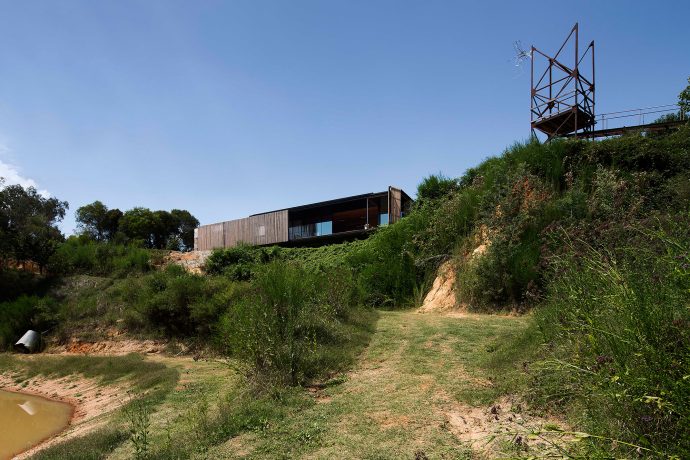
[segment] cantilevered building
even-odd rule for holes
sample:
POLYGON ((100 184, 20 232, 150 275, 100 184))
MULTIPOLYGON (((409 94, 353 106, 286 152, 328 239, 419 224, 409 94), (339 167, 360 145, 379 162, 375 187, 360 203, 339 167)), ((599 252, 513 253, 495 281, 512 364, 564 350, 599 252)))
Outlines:
POLYGON ((241 243, 253 245, 319 245, 366 237, 370 231, 380 226, 396 222, 408 212, 413 200, 401 189, 389 187, 387 191, 358 195, 257 214, 241 219, 200 226, 195 232, 194 246, 195 250, 206 250, 232 247, 241 243))

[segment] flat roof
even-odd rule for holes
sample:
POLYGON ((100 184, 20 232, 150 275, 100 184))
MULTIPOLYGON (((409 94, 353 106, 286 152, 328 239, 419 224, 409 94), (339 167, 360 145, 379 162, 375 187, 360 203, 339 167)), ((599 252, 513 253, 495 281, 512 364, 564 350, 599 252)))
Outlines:
MULTIPOLYGON (((250 217, 272 213, 286 210, 290 211, 294 211, 307 209, 317 207, 332 205, 361 199, 379 197, 388 194, 388 190, 380 192, 374 192, 340 198, 291 207, 278 209, 273 211, 263 212, 250 215, 250 217)), ((401 189, 402 194, 409 199, 411 198, 401 189)))

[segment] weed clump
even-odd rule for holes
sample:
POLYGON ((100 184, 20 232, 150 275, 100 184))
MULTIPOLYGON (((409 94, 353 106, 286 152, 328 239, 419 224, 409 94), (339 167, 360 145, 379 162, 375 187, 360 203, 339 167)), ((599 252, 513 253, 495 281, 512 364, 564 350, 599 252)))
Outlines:
POLYGON ((352 357, 348 352, 338 348, 352 340, 354 330, 352 324, 356 316, 358 297, 352 276, 346 271, 342 270, 318 273, 310 272, 294 263, 275 261, 264 266, 258 271, 252 287, 247 295, 235 302, 221 319, 219 326, 219 338, 229 355, 242 359, 251 366, 251 372, 258 381, 294 385, 322 376, 326 373, 343 369, 352 357))

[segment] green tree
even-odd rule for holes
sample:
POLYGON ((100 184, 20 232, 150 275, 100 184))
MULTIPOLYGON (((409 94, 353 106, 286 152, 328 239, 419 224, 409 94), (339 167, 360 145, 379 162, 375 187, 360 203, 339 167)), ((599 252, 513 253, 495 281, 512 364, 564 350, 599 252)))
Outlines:
POLYGON ((43 268, 59 243, 65 238, 57 227, 57 222, 62 220, 68 207, 68 203, 53 197, 48 198, 40 195, 34 187, 23 188, 19 185, 12 185, 4 187, 4 180, 0 177, 0 255, 1 259, 31 260, 43 268))
POLYGON ((109 241, 114 239, 118 232, 119 228, 119 222, 123 215, 122 211, 116 208, 107 211, 103 222, 102 229, 105 239, 109 241))
POLYGON ((75 218, 79 232, 92 238, 99 241, 104 239, 104 234, 103 227, 108 209, 102 202, 97 200, 90 204, 85 205, 76 209, 75 218))
POLYGON ((119 221, 122 216, 122 212, 118 209, 110 209, 99 200, 81 207, 77 209, 75 217, 81 234, 85 235, 97 241, 106 241, 111 240, 118 231, 119 221))
POLYGON ((189 250, 193 249, 194 241, 194 230, 199 226, 199 222, 188 210, 172 209, 171 214, 176 221, 177 228, 176 229, 176 234, 182 242, 185 250, 189 250))
POLYGON ((158 210, 153 212, 155 224, 153 229, 152 236, 153 248, 162 249, 167 247, 168 239, 173 235, 177 235, 177 222, 170 212, 162 210, 158 210))
POLYGON ((78 210, 78 218, 86 233, 98 239, 138 242, 149 248, 162 249, 189 250, 193 248, 193 231, 200 223, 189 211, 176 209, 170 212, 162 210, 155 211, 142 207, 136 207, 123 213, 117 209, 109 210, 98 201, 78 210), (86 221, 83 216, 89 216, 90 220, 86 221), (87 212, 79 213, 85 208, 87 212), (95 206, 98 202, 102 206, 95 206))
POLYGON ((150 209, 141 207, 136 207, 125 212, 119 222, 119 229, 129 240, 138 242, 149 248, 154 248, 154 235, 157 231, 158 223, 155 215, 150 209))
POLYGON ((680 93, 678 98, 680 107, 682 112, 687 114, 690 113, 690 76, 688 79, 688 86, 680 93))

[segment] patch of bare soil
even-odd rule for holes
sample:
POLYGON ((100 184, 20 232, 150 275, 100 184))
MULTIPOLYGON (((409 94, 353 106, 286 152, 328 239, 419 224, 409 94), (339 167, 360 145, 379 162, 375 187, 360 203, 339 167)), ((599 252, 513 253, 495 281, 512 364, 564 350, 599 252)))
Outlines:
POLYGON ((456 297, 455 292, 456 270, 451 261, 445 261, 439 268, 435 279, 431 289, 426 296, 421 307, 418 309, 418 313, 441 312, 449 311, 456 308, 456 297))
POLYGON ((445 427, 462 441, 468 443, 474 451, 486 458, 504 457, 516 452, 520 452, 540 458, 555 456, 560 457, 563 447, 574 440, 560 431, 569 431, 564 422, 553 417, 542 417, 529 412, 525 403, 517 398, 507 395, 488 407, 473 407, 457 402, 450 403, 444 409, 445 427))
POLYGON ((410 423, 410 418, 406 415, 402 415, 394 414, 388 411, 380 411, 367 414, 367 417, 373 421, 383 430, 392 429, 390 428, 407 427, 410 423))
POLYGON ((164 257, 163 265, 175 264, 181 266, 191 273, 199 274, 203 273, 205 263, 212 251, 192 251, 186 252, 172 251, 164 257))
POLYGON ((120 339, 104 340, 95 342, 85 341, 73 338, 63 345, 52 346, 46 350, 47 353, 58 354, 84 354, 107 355, 125 355, 131 353, 154 354, 159 354, 165 352, 169 342, 150 340, 120 339))
POLYGON ((27 384, 23 381, 16 381, 16 376, 4 372, 0 376, 0 389, 37 395, 69 403, 75 408, 68 428, 54 437, 39 445, 25 452, 16 458, 28 458, 40 450, 65 440, 80 436, 104 424, 108 415, 126 402, 126 395, 127 387, 122 384, 101 385, 96 380, 77 375, 72 375, 55 379, 38 376, 29 379, 27 384))

